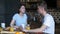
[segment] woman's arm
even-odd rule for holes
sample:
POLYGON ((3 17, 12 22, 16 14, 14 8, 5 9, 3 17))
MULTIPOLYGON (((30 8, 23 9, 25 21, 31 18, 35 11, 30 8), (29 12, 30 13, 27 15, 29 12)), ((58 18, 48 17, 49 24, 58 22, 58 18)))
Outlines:
POLYGON ((12 28, 14 26, 15 20, 12 19, 10 25, 12 28))

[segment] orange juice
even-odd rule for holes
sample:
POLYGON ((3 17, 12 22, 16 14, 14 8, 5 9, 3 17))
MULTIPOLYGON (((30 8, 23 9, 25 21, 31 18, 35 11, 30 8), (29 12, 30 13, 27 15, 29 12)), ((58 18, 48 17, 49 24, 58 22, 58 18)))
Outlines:
POLYGON ((13 32, 14 30, 14 28, 12 27, 10 27, 10 31, 13 32))
POLYGON ((15 34, 20 34, 20 32, 16 32, 15 34))
POLYGON ((26 27, 27 30, 30 30, 30 26, 29 23, 26 27))
POLYGON ((14 34, 26 34, 22 32, 21 32, 17 32, 14 34))
POLYGON ((30 30, 30 27, 26 27, 27 30, 30 30))
POLYGON ((0 26, 0 32, 3 30, 0 26))

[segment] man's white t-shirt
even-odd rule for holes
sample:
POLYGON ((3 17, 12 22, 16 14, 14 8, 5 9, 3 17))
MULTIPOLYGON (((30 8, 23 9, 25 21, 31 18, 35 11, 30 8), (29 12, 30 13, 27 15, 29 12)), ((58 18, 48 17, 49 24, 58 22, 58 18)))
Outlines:
POLYGON ((46 14, 44 17, 44 22, 42 23, 48 27, 42 32, 53 34, 54 34, 55 27, 55 23, 53 18, 50 14, 46 14))

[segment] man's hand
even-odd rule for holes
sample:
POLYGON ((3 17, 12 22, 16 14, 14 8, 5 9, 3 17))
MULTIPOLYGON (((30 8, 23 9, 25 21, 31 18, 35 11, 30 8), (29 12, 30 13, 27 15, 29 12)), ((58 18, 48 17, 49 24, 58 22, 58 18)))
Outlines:
POLYGON ((22 30, 25 32, 29 32, 29 30, 22 30))
POLYGON ((42 25, 41 28, 34 29, 28 30, 24 30, 22 31, 29 32, 42 32, 48 27, 46 25, 42 25))

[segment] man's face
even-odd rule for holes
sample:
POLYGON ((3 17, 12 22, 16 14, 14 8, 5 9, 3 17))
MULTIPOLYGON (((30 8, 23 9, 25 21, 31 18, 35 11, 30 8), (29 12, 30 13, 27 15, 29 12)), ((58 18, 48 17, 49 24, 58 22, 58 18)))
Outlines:
POLYGON ((43 7, 38 6, 38 11, 37 9, 38 13, 43 14, 43 7))
POLYGON ((19 10, 20 12, 25 13, 25 6, 21 6, 21 8, 19 10))

